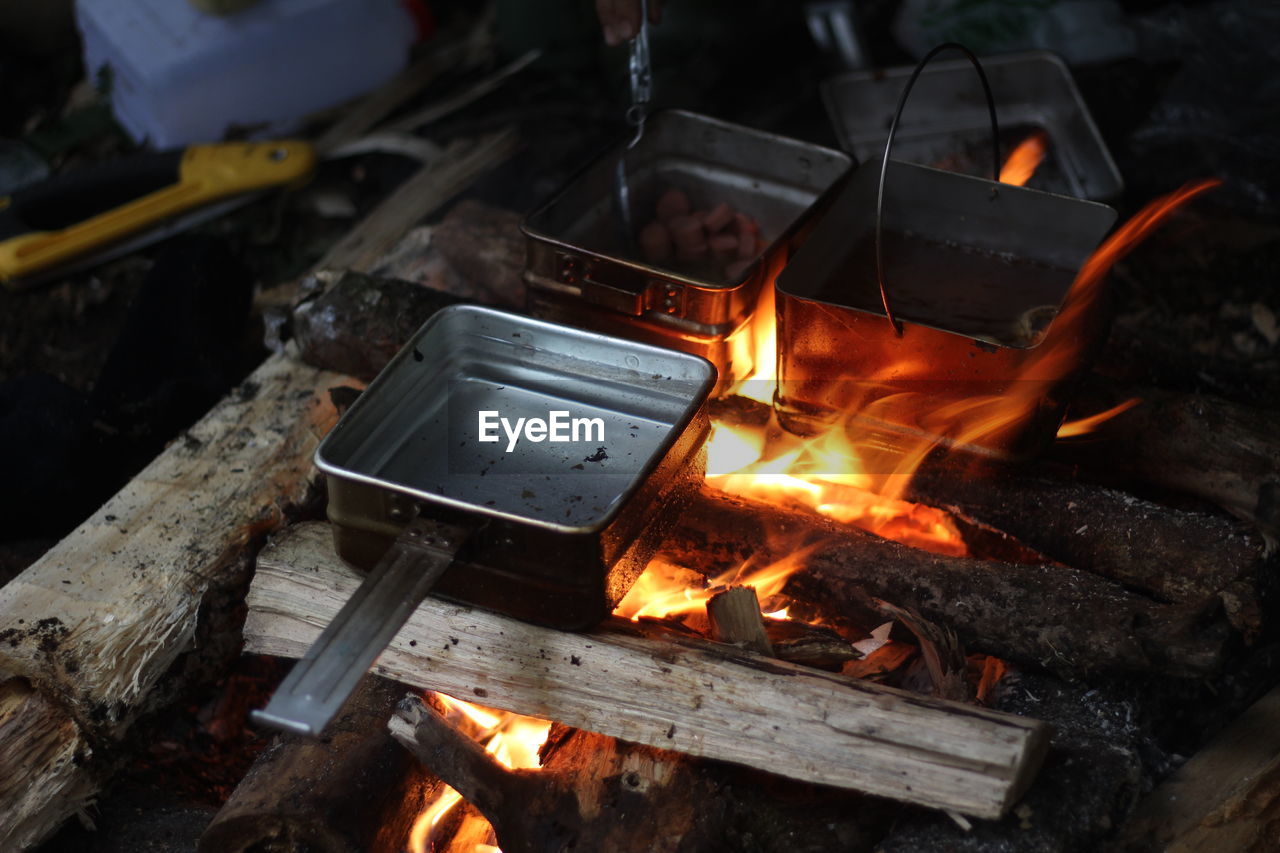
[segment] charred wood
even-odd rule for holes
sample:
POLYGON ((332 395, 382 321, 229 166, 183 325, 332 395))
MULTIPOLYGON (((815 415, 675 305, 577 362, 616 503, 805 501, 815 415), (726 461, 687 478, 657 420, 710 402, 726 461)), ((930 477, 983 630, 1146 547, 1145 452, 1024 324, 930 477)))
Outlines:
POLYGON ((264 850, 358 853, 365 851, 397 852, 405 847, 411 824, 439 783, 406 755, 384 728, 404 688, 379 678, 366 679, 322 740, 286 735, 278 737, 260 756, 202 835, 198 849, 204 853, 247 853, 264 850))
POLYGON ((802 545, 813 545, 804 570, 791 577, 787 590, 802 600, 826 602, 851 614, 861 608, 866 624, 877 624, 876 599, 914 610, 927 619, 954 630, 969 651, 992 654, 1027 665, 1076 674, 1089 670, 1151 671, 1184 676, 1204 675, 1220 668, 1230 630, 1218 606, 1160 604, 1101 577, 1064 566, 1010 564, 966 558, 944 557, 915 549, 809 514, 738 498, 704 487, 663 547, 663 555, 673 563, 712 575, 747 560, 778 559, 802 545))

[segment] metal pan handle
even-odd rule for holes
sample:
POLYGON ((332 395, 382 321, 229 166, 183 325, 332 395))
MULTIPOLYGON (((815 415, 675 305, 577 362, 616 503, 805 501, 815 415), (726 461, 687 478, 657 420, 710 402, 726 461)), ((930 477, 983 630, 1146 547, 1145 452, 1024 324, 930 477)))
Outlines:
POLYGON ((290 732, 317 737, 343 705, 379 654, 383 651, 449 565, 470 531, 462 527, 416 517, 408 524, 385 555, 280 685, 265 709, 251 713, 254 722, 290 732))
POLYGON ((883 274, 882 215, 885 181, 890 154, 900 119, 908 97, 917 79, 928 63, 938 54, 949 49, 959 50, 970 61, 979 76, 986 99, 991 123, 993 164, 992 169, 992 180, 999 181, 1000 160, 998 124, 994 101, 985 71, 974 53, 959 43, 949 42, 934 47, 922 58, 913 71, 901 95, 891 123, 882 158, 877 190, 874 241, 875 260, 877 281, 884 311, 897 336, 903 335, 903 327, 891 309, 883 274))

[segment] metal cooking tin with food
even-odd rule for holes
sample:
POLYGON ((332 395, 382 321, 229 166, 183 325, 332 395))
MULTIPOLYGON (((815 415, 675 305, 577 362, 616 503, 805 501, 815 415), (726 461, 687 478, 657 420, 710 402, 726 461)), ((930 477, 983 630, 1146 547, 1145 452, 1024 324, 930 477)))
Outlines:
POLYGON ((529 286, 529 306, 536 316, 700 355, 715 363, 723 383, 748 374, 753 364, 745 328, 763 283, 770 282, 819 209, 853 165, 844 153, 682 111, 659 111, 647 119, 643 136, 631 149, 625 141, 588 166, 522 224, 528 244, 525 278, 529 286), (677 239, 668 258, 643 239, 645 224, 666 226, 678 217, 710 245, 685 252, 677 239), (631 219, 640 233, 634 248, 626 246, 616 230, 616 168, 620 158, 625 160, 631 219), (686 211, 669 217, 660 208, 673 190, 684 197, 686 211))

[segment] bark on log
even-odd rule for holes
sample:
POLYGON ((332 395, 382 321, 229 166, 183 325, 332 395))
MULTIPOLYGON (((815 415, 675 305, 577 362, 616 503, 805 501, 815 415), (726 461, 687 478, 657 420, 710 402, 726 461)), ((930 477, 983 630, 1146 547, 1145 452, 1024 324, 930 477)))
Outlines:
POLYGON ((313 366, 350 375, 364 382, 371 381, 431 315, 442 308, 460 302, 458 298, 412 282, 374 277, 349 271, 332 280, 327 273, 311 277, 305 285, 302 298, 292 314, 292 327, 302 360, 313 366))
MULTIPOLYGON (((285 356, 274 356, 81 526, 0 591, 0 685, 30 684, 35 690, 0 707, 0 755, 25 769, 20 790, 0 788, 0 849, 19 849, 41 840, 81 806, 100 781, 83 760, 120 738, 140 715, 160 705, 185 682, 183 671, 173 669, 181 654, 192 649, 204 604, 218 596, 242 596, 253 549, 283 517, 288 506, 304 502, 310 486, 308 458, 335 415, 324 390, 346 378, 306 367, 285 356), (37 720, 42 713, 48 718, 28 728, 20 720, 37 720), (167 672, 163 692, 155 689, 167 672)), ((215 643, 234 655, 234 626, 224 622, 199 625, 209 636, 201 654, 213 658, 215 643)), ((232 608, 222 605, 207 612, 229 614, 232 608)))
POLYGON ((1073 409, 1082 413, 1100 412, 1130 397, 1139 396, 1143 402, 1099 426, 1086 440, 1059 443, 1054 453, 1062 458, 1082 463, 1109 479, 1117 476, 1142 478, 1146 482, 1205 499, 1256 525, 1273 541, 1280 540, 1280 442, 1275 427, 1276 413, 1204 395, 1178 394, 1151 388, 1118 388, 1098 379, 1085 387, 1073 409))
POLYGON ((252 853, 267 849, 316 851, 322 853, 397 853, 405 849, 412 823, 441 784, 410 758, 385 729, 404 688, 381 678, 367 678, 322 740, 282 734, 258 758, 200 838, 199 853, 252 853))
MULTIPOLYGON (((1046 731, 1038 722, 931 699, 758 656, 682 635, 646 637, 633 622, 612 622, 586 635, 560 632, 428 598, 374 666, 376 673, 504 709, 551 719, 631 741, 744 764, 794 778, 843 787, 980 816, 1003 814, 1026 787, 1043 753, 1046 731)), ((355 588, 360 578, 333 555, 328 525, 314 523, 292 527, 259 557, 244 636, 249 651, 299 658, 355 588)))
POLYGON ((1220 669, 1229 631, 1219 609, 1160 604, 1095 575, 1062 566, 1036 566, 939 556, 888 541, 814 515, 725 495, 705 486, 661 548, 665 560, 709 575, 737 566, 750 557, 757 561, 779 560, 803 546, 818 543, 805 559, 806 569, 790 578, 787 591, 801 600, 847 608, 864 605, 864 624, 878 624, 873 598, 915 610, 928 619, 954 629, 968 651, 992 654, 1024 664, 1074 674, 1087 670, 1154 671, 1175 675, 1202 675, 1220 669))
POLYGON ((725 765, 696 761, 670 751, 632 744, 601 735, 554 724, 543 752, 541 769, 507 771, 415 697, 408 697, 388 726, 398 741, 478 808, 494 827, 499 845, 507 853, 556 853, 567 850, 655 853, 710 849, 761 850, 785 849, 799 853, 839 850, 855 853, 872 849, 876 825, 885 823, 893 813, 879 802, 853 794, 789 783, 781 790, 762 775, 725 765), (878 819, 868 814, 873 808, 879 811, 878 819))
POLYGON ((1215 596, 1222 599, 1235 628, 1252 637, 1262 629, 1257 580, 1266 557, 1266 543, 1244 523, 1211 514, 1170 509, 1099 485, 1047 478, 1005 467, 987 467, 960 472, 943 466, 923 469, 912 482, 908 499, 947 509, 1006 532, 1052 559, 1148 593, 1165 602, 1202 602, 1215 596))
POLYGON ((1262 853, 1275 850, 1280 834, 1280 687, 1267 694, 1141 802, 1124 830, 1116 849, 1134 853, 1159 850, 1174 853, 1233 851, 1237 853, 1262 853))

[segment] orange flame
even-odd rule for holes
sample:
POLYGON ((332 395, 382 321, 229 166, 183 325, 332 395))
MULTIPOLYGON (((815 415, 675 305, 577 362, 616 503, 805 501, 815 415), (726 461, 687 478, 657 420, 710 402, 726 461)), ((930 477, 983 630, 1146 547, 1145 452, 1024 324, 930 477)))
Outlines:
POLYGON ((1009 155, 1001 169, 999 177, 999 182, 1023 187, 1033 175, 1047 153, 1048 136, 1043 130, 1037 130, 1021 142, 1009 155))
MULTIPOLYGON (((469 723, 479 732, 476 739, 484 743, 486 751, 498 762, 509 769, 529 769, 540 767, 539 750, 546 739, 550 726, 548 721, 485 708, 435 692, 435 696, 445 707, 447 717, 456 724, 469 723)), ((447 785, 440 794, 416 819, 410 833, 409 848, 412 853, 429 853, 433 830, 463 797, 447 785)), ((485 848, 500 852, 492 843, 492 829, 483 818, 469 816, 453 837, 448 848, 459 853, 470 853, 485 848)))
POLYGON ((1061 439, 1075 437, 1093 432, 1100 425, 1133 408, 1142 402, 1141 398, 1131 398, 1097 414, 1063 423, 1056 433, 1056 438, 1061 439))

